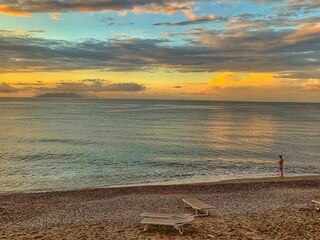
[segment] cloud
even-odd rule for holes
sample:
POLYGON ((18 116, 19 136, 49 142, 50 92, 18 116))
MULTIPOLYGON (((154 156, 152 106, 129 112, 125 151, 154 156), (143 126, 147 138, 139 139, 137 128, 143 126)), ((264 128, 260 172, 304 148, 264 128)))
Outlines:
POLYGON ((18 86, 39 86, 44 85, 46 84, 42 83, 42 81, 37 81, 33 83, 25 82, 19 82, 13 83, 13 85, 18 86))
POLYGON ((264 20, 253 20, 235 19, 230 19, 226 24, 229 29, 236 29, 240 31, 242 30, 257 29, 261 28, 265 28, 269 27, 269 24, 264 20))
POLYGON ((100 83, 108 81, 104 79, 82 79, 84 80, 80 80, 80 82, 85 83, 95 83, 100 82, 100 83))
POLYGON ((116 25, 117 22, 116 19, 110 17, 106 17, 104 16, 101 21, 106 23, 108 27, 109 26, 116 25))
MULTIPOLYGON (((163 4, 162 1, 151 3, 152 2, 153 1, 149 1, 150 3, 144 6, 134 6, 132 9, 133 12, 137 14, 144 13, 153 13, 157 14, 160 13, 164 13, 170 15, 171 15, 180 11, 190 10, 190 6, 188 4, 174 3, 170 3, 170 1, 167 1, 167 3, 163 4)), ((179 1, 182 2, 193 2, 191 1, 179 1)))
POLYGON ((159 56, 167 53, 161 53, 162 50, 167 51, 165 47, 160 45, 164 40, 142 39, 114 39, 107 41, 91 40, 87 40, 79 42, 73 42, 35 38, 30 37, 26 38, 11 36, 0 37, 0 70, 4 72, 33 71, 77 70, 86 69, 95 69, 119 71, 130 71, 146 69, 159 64, 154 54, 159 51, 159 56))
POLYGON ((21 89, 15 88, 11 86, 4 82, 1 84, 0 85, 0 93, 15 93, 20 92, 23 90, 21 89))
POLYGON ((183 87, 181 86, 177 85, 179 86, 173 86, 173 88, 179 89, 183 87))
POLYGON ((107 26, 111 26, 115 25, 122 26, 129 25, 133 25, 135 24, 131 22, 127 23, 118 23, 118 21, 116 19, 109 17, 104 16, 101 20, 101 22, 107 23, 106 24, 107 26))
POLYGON ((306 82, 302 87, 302 90, 306 92, 320 92, 320 80, 318 79, 312 79, 308 81, 307 80, 307 84, 306 82))
MULTIPOLYGON (((89 1, 85 0, 28 0, 2 0, 0 3, 0 12, 6 14, 17 16, 29 16, 33 13, 55 13, 79 11, 83 12, 100 11, 116 11, 122 13, 130 10, 137 14, 142 13, 158 13, 173 14, 182 10, 189 18, 190 21, 193 16, 191 5, 195 3, 195 0, 93 0, 89 1)), ((318 0, 248 0, 254 3, 275 3, 273 2, 284 3, 281 7, 298 9, 302 9, 305 11, 311 11, 320 7, 320 4, 318 0)), ((224 1, 216 0, 210 0, 211 2, 231 4, 239 3, 239 1, 223 0, 224 1)), ((199 0, 205 2, 209 0, 199 0)))
POLYGON ((304 23, 299 25, 297 30, 291 33, 284 37, 284 41, 289 44, 294 44, 298 42, 311 40, 316 38, 319 39, 320 39, 320 23, 315 23, 317 24, 311 23, 304 23))
POLYGON ((320 74, 320 69, 315 69, 312 71, 306 71, 308 72, 301 71, 297 71, 282 73, 274 77, 283 78, 300 79, 315 79, 319 78, 320 74))
POLYGON ((216 88, 222 89, 223 88, 233 88, 254 87, 273 87, 277 85, 279 85, 280 80, 275 78, 274 79, 274 74, 270 73, 252 73, 248 74, 231 72, 223 72, 213 77, 209 84, 211 87, 216 88))
POLYGON ((270 3, 274 2, 291 3, 296 3, 302 5, 316 6, 319 5, 319 1, 317 0, 250 0, 254 3, 270 3))
POLYGON ((196 17, 195 19, 186 21, 176 22, 170 22, 156 23, 152 25, 157 26, 163 26, 161 25, 170 26, 179 26, 190 25, 199 24, 224 20, 223 18, 217 18, 216 16, 210 15, 208 16, 204 16, 196 17))
POLYGON ((309 85, 305 85, 303 88, 303 91, 312 92, 320 92, 320 84, 307 84, 309 85))
POLYGON ((195 0, 147 0, 93 0, 89 1, 83 0, 66 0, 62 1, 50 0, 19 0, 15 1, 9 0, 2 0, 0 4, 0 12, 6 14, 17 16, 29 16, 33 13, 55 13, 75 11, 87 12, 94 11, 113 11, 124 12, 127 10, 132 10, 136 13, 146 12, 151 13, 161 13, 172 14, 180 11, 189 9, 188 4, 193 3, 195 0))
POLYGON ((267 72, 296 71, 301 71, 308 72, 312 71, 320 65, 320 37, 317 32, 308 33, 307 31, 304 33, 299 31, 299 34, 295 34, 296 30, 285 30, 281 31, 273 30, 249 31, 240 32, 235 30, 215 31, 204 29, 197 29, 188 33, 194 37, 205 45, 211 48, 211 52, 215 50, 215 54, 216 59, 220 56, 220 63, 216 62, 215 66, 221 71, 245 71, 267 72))
POLYGON ((308 6, 310 8, 316 8, 320 7, 320 4, 318 0, 285 0, 285 2, 290 3, 296 3, 297 5, 308 6))
POLYGON ((186 34, 184 32, 178 33, 176 33, 164 32, 160 35, 165 38, 174 37, 178 37, 180 38, 183 37, 181 38, 185 37, 186 34))
POLYGON ((189 38, 183 43, 176 44, 165 39, 148 39, 130 38, 124 36, 107 40, 100 40, 88 39, 74 42, 33 37, 9 36, 0 37, 0 69, 1 73, 10 72, 21 72, 79 70, 85 70, 96 69, 106 71, 140 71, 162 69, 172 70, 180 72, 213 72, 217 71, 226 72, 276 72, 280 73, 297 72, 312 72, 320 66, 320 29, 314 18, 300 20, 295 29, 260 29, 239 31, 235 29, 216 30, 200 28, 189 30, 184 36, 189 38))
POLYGON ((43 30, 19 30, 21 29, 6 30, 0 29, 0 36, 13 36, 15 35, 28 36, 36 34, 43 34, 47 32, 43 30))
POLYGON ((141 85, 134 83, 120 83, 116 84, 111 84, 106 86, 106 91, 110 91, 125 92, 133 92, 144 91, 146 88, 142 85, 141 85))
POLYGON ((279 14, 289 16, 297 16, 300 14, 307 14, 316 12, 320 7, 320 2, 317 0, 291 0, 293 1, 288 0, 285 2, 289 4, 285 4, 278 6, 274 7, 273 10, 279 14))
POLYGON ((50 13, 50 18, 53 20, 61 20, 61 17, 60 13, 50 13))
POLYGON ((15 8, 11 5, 14 3, 4 4, 7 2, 2 1, 0 4, 0 13, 11 15, 13 16, 17 16, 30 17, 31 15, 29 11, 26 11, 21 8, 22 9, 16 8, 15 8))
MULTIPOLYGON (((246 26, 240 32, 236 29, 216 30, 202 29, 200 28, 189 31, 189 34, 196 38, 200 42, 214 49, 218 52, 224 52, 226 57, 231 55, 235 56, 234 61, 243 62, 252 61, 257 69, 263 68, 263 63, 268 71, 284 71, 300 66, 304 71, 313 69, 320 63, 320 31, 319 24, 314 22, 314 18, 305 19, 294 29, 270 29, 258 28, 252 31, 250 26, 246 26), (273 65, 273 62, 277 62, 279 69, 275 65, 271 68, 266 67, 273 65), (254 64, 253 58, 257 59, 254 64)), ((229 64, 233 65, 233 61, 229 64)))
POLYGON ((308 81, 296 79, 289 79, 284 76, 278 75, 274 73, 257 73, 253 72, 249 73, 225 72, 221 72, 214 76, 211 80, 207 89, 207 93, 210 93, 216 97, 224 99, 243 100, 253 100, 270 101, 270 99, 274 99, 274 96, 277 96, 277 100, 282 101, 306 101, 306 97, 310 99, 307 101, 313 101, 320 98, 316 95, 320 90, 320 79, 309 79, 308 81))
POLYGON ((94 93, 103 92, 135 92, 144 91, 146 88, 142 85, 135 83, 123 83, 103 84, 104 80, 96 79, 84 79, 86 80, 82 80, 79 82, 62 82, 58 83, 55 87, 48 87, 32 88, 34 91, 39 92, 76 92, 80 93, 89 92, 96 92, 94 93))

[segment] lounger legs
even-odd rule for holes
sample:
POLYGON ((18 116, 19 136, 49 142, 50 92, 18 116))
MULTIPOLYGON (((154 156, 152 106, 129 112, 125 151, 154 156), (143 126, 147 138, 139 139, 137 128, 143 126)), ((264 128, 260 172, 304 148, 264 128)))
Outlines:
MULTIPOLYGON (((173 227, 178 230, 180 234, 183 234, 184 230, 182 225, 174 225, 173 227)), ((148 229, 148 224, 144 224, 144 228, 143 231, 147 231, 148 229)))
POLYGON ((183 233, 184 230, 182 225, 174 225, 174 228, 178 230, 180 234, 184 234, 183 233))
POLYGON ((184 230, 182 226, 178 228, 180 234, 182 235, 184 230))
POLYGON ((191 206, 186 204, 184 201, 184 208, 191 208, 191 206))
POLYGON ((145 223, 143 231, 147 231, 148 227, 147 223, 146 225, 145 223))
POLYGON ((200 212, 202 211, 195 209, 195 216, 208 216, 209 214, 209 210, 207 209, 203 210, 204 212, 205 213, 201 212, 203 213, 200 212))

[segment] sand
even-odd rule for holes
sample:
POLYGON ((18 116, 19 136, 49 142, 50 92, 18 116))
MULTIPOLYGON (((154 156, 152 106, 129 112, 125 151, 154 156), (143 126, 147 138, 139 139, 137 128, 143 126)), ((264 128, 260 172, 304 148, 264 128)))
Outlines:
POLYGON ((316 211, 311 203, 312 198, 320 200, 320 176, 310 176, 308 177, 272 178, 233 180, 211 183, 159 186, 144 186, 113 188, 77 190, 73 191, 0 195, 0 239, 300 239, 320 239, 320 213, 316 211), (145 211, 172 213, 183 213, 191 211, 184 208, 181 199, 185 197, 196 197, 215 206, 208 217, 196 218, 195 222, 185 228, 185 233, 181 236, 176 229, 169 227, 153 227, 144 232, 140 223, 141 219, 140 214, 145 211))

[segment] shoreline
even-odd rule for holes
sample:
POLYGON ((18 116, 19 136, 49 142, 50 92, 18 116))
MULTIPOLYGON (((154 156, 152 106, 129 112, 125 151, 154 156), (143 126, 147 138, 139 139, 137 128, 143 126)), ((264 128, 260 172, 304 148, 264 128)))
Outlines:
POLYGON ((218 182, 195 184, 165 185, 88 189, 54 192, 22 193, 7 195, 0 195, 0 239, 122 239, 238 239, 320 239, 320 233, 319 214, 311 203, 311 200, 320 200, 320 176, 280 177, 226 180, 218 182), (183 207, 182 199, 194 197, 213 205, 214 209, 210 210, 210 216, 196 219, 191 225, 186 227, 184 236, 171 228, 154 227, 144 233, 140 215, 144 212, 173 213, 192 213, 183 207))
POLYGON ((125 185, 118 185, 102 187, 92 187, 75 189, 57 190, 48 190, 20 191, 6 192, 0 193, 0 197, 3 196, 19 195, 38 194, 51 194, 58 193, 79 192, 94 191, 98 190, 101 191, 111 189, 131 189, 138 188, 136 189, 147 188, 153 188, 151 187, 160 188, 172 188, 177 187, 200 186, 211 186, 229 184, 246 184, 263 183, 292 182, 300 181, 315 180, 320 180, 320 174, 316 174, 312 175, 292 175, 283 177, 283 178, 275 176, 261 177, 232 178, 228 179, 207 181, 184 182, 170 183, 166 184, 160 183, 153 183, 125 185))
MULTIPOLYGON (((165 182, 155 183, 136 184, 128 185, 117 185, 105 187, 101 187, 104 188, 118 188, 133 187, 156 186, 165 186, 188 185, 192 185, 197 184, 195 185, 213 184, 236 183, 247 183, 252 182, 250 183, 259 182, 266 182, 281 181, 283 182, 297 180, 310 180, 314 178, 318 178, 318 176, 320 180, 320 174, 306 174, 304 175, 295 174, 291 175, 288 175, 282 178, 278 176, 260 176, 262 177, 256 176, 250 177, 228 178, 222 178, 219 180, 203 180, 189 182, 184 180, 173 182, 163 183, 165 182)), ((90 189, 91 188, 84 188, 86 189, 90 189)), ((93 188, 91 189, 96 189, 97 188, 93 188)))

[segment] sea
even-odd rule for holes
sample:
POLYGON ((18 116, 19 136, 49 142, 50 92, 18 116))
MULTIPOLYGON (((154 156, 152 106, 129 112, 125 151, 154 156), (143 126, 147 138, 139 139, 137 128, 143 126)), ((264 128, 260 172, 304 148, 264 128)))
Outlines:
POLYGON ((270 177, 279 176, 278 155, 283 155, 285 176, 320 175, 320 103, 276 103, 242 102, 187 101, 151 100, 66 99, 14 98, 0 98, 0 193, 35 192, 150 184, 162 184, 191 183, 243 178, 270 177))

